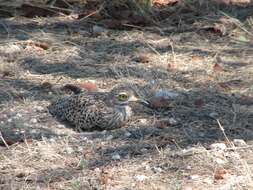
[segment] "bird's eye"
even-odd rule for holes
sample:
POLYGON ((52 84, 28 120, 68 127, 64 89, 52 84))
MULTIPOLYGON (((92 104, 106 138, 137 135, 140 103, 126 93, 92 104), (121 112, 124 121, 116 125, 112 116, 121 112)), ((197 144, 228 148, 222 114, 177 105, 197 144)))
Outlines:
POLYGON ((124 93, 118 95, 118 100, 120 101, 124 101, 128 100, 128 95, 126 94, 122 94, 124 93))

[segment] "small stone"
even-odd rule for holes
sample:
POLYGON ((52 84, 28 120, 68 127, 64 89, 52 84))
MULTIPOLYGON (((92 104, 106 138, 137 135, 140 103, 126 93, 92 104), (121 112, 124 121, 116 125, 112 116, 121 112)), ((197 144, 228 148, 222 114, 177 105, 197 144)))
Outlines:
POLYGON ((144 153, 148 151, 148 149, 146 148, 142 148, 140 151, 144 153))
POLYGON ((16 118, 21 118, 22 116, 22 114, 18 113, 16 114, 16 118))
POLYGON ((213 180, 210 178, 206 178, 202 180, 204 181, 203 182, 210 185, 213 184, 213 180))
POLYGON ((223 143, 214 143, 210 145, 210 148, 214 150, 224 150, 228 147, 223 143))
POLYGON ((56 142, 56 140, 52 138, 51 139, 50 137, 49 142, 54 143, 56 142))
POLYGON ((242 139, 234 139, 233 141, 234 145, 239 147, 246 146, 247 146, 247 143, 242 139))
POLYGON ((32 134, 34 134, 38 133, 36 129, 31 129, 30 132, 32 134))
POLYGON ((162 171, 163 170, 159 167, 153 167, 152 170, 156 173, 161 173, 162 171))
POLYGON ((172 118, 169 118, 168 120, 171 125, 176 125, 178 123, 176 119, 172 118))
POLYGON ((150 166, 148 164, 146 167, 145 165, 145 170, 150 170, 150 166))
POLYGON ((44 110, 45 109, 41 106, 36 106, 36 108, 35 109, 40 112, 44 110))
POLYGON ((100 168, 96 168, 93 170, 97 173, 100 173, 101 172, 100 168))
POLYGON ((127 132, 123 135, 126 137, 130 137, 131 135, 131 133, 129 132, 127 132))
POLYGON ((30 121, 30 122, 35 124, 36 123, 38 122, 36 118, 32 118, 30 121))
POLYGON ((93 34, 98 35, 99 35, 106 31, 106 29, 100 26, 94 25, 92 29, 93 34))
POLYGON ((68 155, 69 154, 73 154, 74 152, 73 148, 69 147, 65 147, 67 148, 65 149, 68 155))
POLYGON ((120 155, 116 153, 117 154, 113 154, 112 157, 113 160, 120 160, 121 158, 121 156, 120 155))
POLYGON ((137 121, 141 124, 146 125, 148 120, 146 119, 140 119, 137 121))
POLYGON ((62 128, 60 129, 65 128, 65 126, 61 124, 60 124, 56 126, 58 127, 56 128, 62 128))
POLYGON ((213 112, 209 114, 210 117, 215 119, 218 118, 219 114, 217 112, 213 112))
POLYGON ((115 137, 112 135, 110 135, 106 137, 107 142, 108 141, 113 139, 115 137))
POLYGON ((236 152, 230 152, 229 156, 236 159, 241 159, 241 156, 236 152))
POLYGON ((226 164, 228 162, 226 160, 219 158, 215 158, 214 160, 217 164, 222 165, 226 164))
POLYGON ((148 179, 148 177, 144 175, 137 175, 133 177, 135 178, 134 179, 137 181, 141 182, 147 179, 148 179))
POLYGON ((192 175, 188 177, 190 178, 188 179, 193 180, 197 180, 201 177, 198 175, 192 175))

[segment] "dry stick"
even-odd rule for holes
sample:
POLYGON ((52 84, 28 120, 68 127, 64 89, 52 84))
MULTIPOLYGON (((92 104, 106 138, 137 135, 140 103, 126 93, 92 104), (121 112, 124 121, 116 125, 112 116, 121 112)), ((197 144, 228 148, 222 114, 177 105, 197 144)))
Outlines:
POLYGON ((7 143, 3 137, 2 134, 1 130, 0 133, 0 138, 4 144, 7 148, 8 150, 9 148, 9 147, 7 143))
POLYGON ((81 19, 78 21, 83 21, 84 20, 95 14, 99 13, 104 7, 104 2, 99 8, 98 10, 92 12, 81 19))
POLYGON ((217 118, 216 120, 217 122, 219 127, 222 132, 224 137, 225 137, 225 139, 230 146, 234 148, 235 146, 228 138, 223 127, 222 126, 219 120, 217 118))
POLYGON ((252 183, 251 175, 252 176, 251 170, 248 165, 248 164, 245 160, 241 159, 240 154, 236 151, 236 147, 235 146, 228 138, 226 134, 224 129, 220 123, 218 119, 216 119, 217 123, 218 123, 219 127, 221 130, 226 140, 230 145, 233 151, 234 150, 239 156, 239 160, 242 165, 247 172, 247 176, 245 177, 247 177, 249 182, 252 183))
POLYGON ((241 27, 241 23, 236 19, 232 17, 221 11, 220 11, 222 14, 232 20, 234 24, 245 32, 251 36, 253 36, 253 33, 249 31, 242 26, 241 27))
POLYGON ((172 51, 173 60, 174 64, 176 64, 176 60, 174 48, 173 43, 170 43, 170 44, 172 51))

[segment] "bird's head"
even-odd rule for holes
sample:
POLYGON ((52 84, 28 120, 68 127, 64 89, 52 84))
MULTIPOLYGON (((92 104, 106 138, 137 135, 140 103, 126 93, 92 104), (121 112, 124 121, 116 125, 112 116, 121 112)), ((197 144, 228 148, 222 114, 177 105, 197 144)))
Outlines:
POLYGON ((147 102, 143 99, 137 96, 133 91, 134 90, 122 90, 115 93, 114 99, 114 103, 118 105, 127 105, 131 102, 139 102, 144 104, 148 104, 148 102, 147 102))

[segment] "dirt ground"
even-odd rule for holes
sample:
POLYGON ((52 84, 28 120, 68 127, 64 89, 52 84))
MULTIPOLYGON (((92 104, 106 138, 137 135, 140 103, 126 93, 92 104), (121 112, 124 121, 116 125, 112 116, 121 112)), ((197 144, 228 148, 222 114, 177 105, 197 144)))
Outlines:
POLYGON ((77 21, 65 16, 27 19, 22 17, 2 19, 0 25, 0 128, 1 133, 0 162, 0 189, 67 189, 148 190, 180 190, 212 190, 216 189, 223 190, 253 189, 252 175, 253 167, 253 47, 252 18, 241 22, 225 15, 219 17, 210 15, 196 19, 194 23, 188 24, 178 18, 178 24, 173 24, 169 19, 159 23, 159 27, 153 26, 120 30, 108 29, 82 19, 77 21), (77 132, 67 124, 58 122, 47 112, 47 106, 53 101, 68 94, 60 88, 66 84, 82 84, 88 82, 94 83, 99 89, 108 90, 116 85, 135 84, 144 98, 160 89, 172 91, 180 95, 165 109, 146 108, 135 105, 135 116, 125 127, 111 131, 77 132), (221 27, 231 26, 224 32, 221 27))

